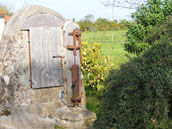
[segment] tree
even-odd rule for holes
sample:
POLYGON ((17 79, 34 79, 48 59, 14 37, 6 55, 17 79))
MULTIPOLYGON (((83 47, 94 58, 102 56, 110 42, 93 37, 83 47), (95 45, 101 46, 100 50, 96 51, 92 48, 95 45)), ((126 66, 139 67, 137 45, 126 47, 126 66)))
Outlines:
POLYGON ((0 13, 3 13, 5 15, 9 15, 9 16, 13 14, 10 8, 10 7, 7 6, 7 5, 0 3, 0 13))
POLYGON ((92 23, 94 19, 94 16, 91 14, 89 14, 85 16, 84 19, 86 21, 90 21, 92 23))
POLYGON ((112 20, 114 21, 109 21, 109 25, 110 23, 109 28, 111 29, 115 29, 113 30, 118 29, 119 29, 118 23, 117 20, 112 20))
POLYGON ((120 29, 127 29, 126 22, 128 21, 124 20, 121 20, 118 24, 120 29))
POLYGON ((131 9, 135 9, 136 7, 142 3, 144 3, 148 0, 100 0, 100 4, 101 3, 105 6, 119 7, 131 9))
POLYGON ((161 24, 168 19, 168 16, 172 14, 172 1, 170 0, 148 0, 148 3, 146 4, 142 4, 142 5, 138 7, 137 11, 132 15, 133 21, 133 22, 128 23, 127 42, 126 40, 125 46, 125 50, 131 53, 133 53, 137 55, 141 54, 144 51, 152 46, 152 44, 147 37, 151 31, 152 30, 154 29, 156 25, 161 24))
POLYGON ((120 7, 130 9, 134 9, 139 5, 142 3, 146 2, 148 0, 100 0, 100 3, 104 5, 104 6, 111 7, 112 7, 112 21, 114 18, 114 7, 120 7))
POLYGON ((105 31, 111 28, 109 28, 110 26, 110 22, 105 18, 98 18, 95 22, 95 26, 96 30, 100 30, 101 32, 101 30, 105 31))
POLYGON ((89 31, 94 29, 94 23, 93 25, 94 16, 91 14, 86 15, 80 22, 77 23, 80 25, 81 30, 85 31, 89 31))

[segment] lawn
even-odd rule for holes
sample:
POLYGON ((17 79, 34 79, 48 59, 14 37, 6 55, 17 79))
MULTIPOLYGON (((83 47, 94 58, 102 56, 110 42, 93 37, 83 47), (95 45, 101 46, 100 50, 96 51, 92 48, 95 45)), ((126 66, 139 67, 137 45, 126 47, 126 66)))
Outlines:
POLYGON ((94 43, 95 42, 99 43, 112 42, 124 42, 125 40, 125 33, 128 31, 126 30, 113 30, 108 31, 95 31, 89 32, 91 31, 87 32, 82 32, 82 41, 86 41, 90 43, 94 43))
POLYGON ((116 30, 112 31, 108 31, 104 32, 105 31, 91 32, 82 32, 82 41, 84 42, 88 42, 90 47, 92 43, 98 43, 102 44, 101 51, 102 49, 102 55, 106 56, 110 56, 115 64, 119 65, 124 63, 127 62, 128 58, 128 56, 134 56, 130 54, 129 54, 124 50, 124 46, 123 45, 126 39, 125 32, 126 34, 127 30, 116 30))

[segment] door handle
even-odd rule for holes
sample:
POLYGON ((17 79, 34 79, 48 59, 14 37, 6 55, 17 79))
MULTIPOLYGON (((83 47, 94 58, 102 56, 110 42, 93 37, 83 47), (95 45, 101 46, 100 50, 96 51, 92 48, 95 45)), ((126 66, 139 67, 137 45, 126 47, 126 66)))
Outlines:
POLYGON ((58 66, 63 67, 62 58, 63 60, 64 56, 53 56, 53 58, 60 58, 61 59, 60 64, 60 65, 58 66))

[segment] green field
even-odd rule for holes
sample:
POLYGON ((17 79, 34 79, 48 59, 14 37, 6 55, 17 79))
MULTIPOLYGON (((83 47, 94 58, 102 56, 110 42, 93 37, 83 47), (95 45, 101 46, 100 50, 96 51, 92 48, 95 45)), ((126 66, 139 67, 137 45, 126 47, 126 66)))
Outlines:
POLYGON ((102 55, 106 56, 110 56, 115 64, 119 65, 124 63, 128 60, 128 56, 134 56, 132 55, 127 53, 124 49, 123 45, 126 39, 125 32, 126 34, 127 30, 115 30, 113 31, 109 31, 103 32, 105 31, 91 32, 82 32, 82 41, 84 42, 88 42, 91 47, 92 42, 93 43, 101 43, 102 45, 101 49, 102 51, 102 55))
POLYGON ((113 42, 124 42, 125 40, 125 32, 126 34, 127 30, 112 30, 114 31, 108 30, 110 31, 95 31, 89 32, 91 31, 87 32, 82 32, 82 41, 86 41, 90 43, 96 43, 94 42, 98 43, 113 42))

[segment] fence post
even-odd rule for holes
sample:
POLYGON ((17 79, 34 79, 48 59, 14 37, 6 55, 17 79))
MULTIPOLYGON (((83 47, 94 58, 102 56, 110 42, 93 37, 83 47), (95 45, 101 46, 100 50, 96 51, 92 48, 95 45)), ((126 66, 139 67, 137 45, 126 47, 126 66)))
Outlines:
POLYGON ((112 34, 112 41, 114 41, 114 34, 112 34))

